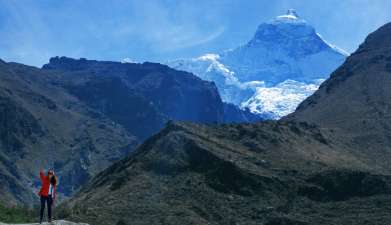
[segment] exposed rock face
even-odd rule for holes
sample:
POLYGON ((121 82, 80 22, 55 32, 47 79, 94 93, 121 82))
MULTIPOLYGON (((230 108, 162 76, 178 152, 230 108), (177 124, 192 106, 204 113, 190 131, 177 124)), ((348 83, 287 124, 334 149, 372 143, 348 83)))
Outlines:
POLYGON ((388 119, 391 115, 389 90, 391 86, 391 72, 388 67, 390 54, 388 38, 391 34, 391 24, 387 24, 369 36, 357 52, 322 85, 319 91, 305 101, 296 112, 280 121, 267 121, 255 124, 217 125, 199 125, 187 123, 171 123, 163 130, 145 142, 132 154, 100 173, 69 201, 63 205, 64 215, 70 218, 80 218, 93 224, 144 224, 298 224, 302 225, 351 224, 359 225, 372 224, 389 224, 391 217, 389 210, 391 206, 391 152, 387 146, 391 141, 388 135, 388 119), (365 150, 365 143, 373 144, 370 149, 365 150))

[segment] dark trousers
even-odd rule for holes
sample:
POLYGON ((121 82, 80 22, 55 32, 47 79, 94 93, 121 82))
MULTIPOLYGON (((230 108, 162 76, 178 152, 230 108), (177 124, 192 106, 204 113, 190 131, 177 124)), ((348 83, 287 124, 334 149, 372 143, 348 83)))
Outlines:
POLYGON ((40 222, 42 222, 45 208, 46 203, 47 204, 48 210, 48 220, 51 221, 52 217, 51 212, 52 214, 52 205, 53 199, 52 201, 52 196, 41 196, 40 201, 41 199, 41 203, 40 218, 40 222))

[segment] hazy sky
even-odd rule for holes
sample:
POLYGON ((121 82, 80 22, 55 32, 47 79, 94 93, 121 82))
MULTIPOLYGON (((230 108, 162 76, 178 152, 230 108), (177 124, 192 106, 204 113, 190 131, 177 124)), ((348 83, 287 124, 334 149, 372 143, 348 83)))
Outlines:
POLYGON ((349 52, 354 51, 367 35, 383 24, 391 21, 391 0, 299 0, 295 1, 281 0, 143 0, 90 0, 68 0, 64 1, 48 0, 0 0, 0 58, 9 61, 16 61, 31 65, 41 66, 52 56, 63 55, 72 57, 119 61, 125 57, 138 61, 164 61, 177 58, 197 56, 204 53, 217 52, 243 44, 251 38, 259 24, 285 13, 288 8, 294 8, 300 16, 316 28, 318 32, 329 42, 334 44, 349 52))

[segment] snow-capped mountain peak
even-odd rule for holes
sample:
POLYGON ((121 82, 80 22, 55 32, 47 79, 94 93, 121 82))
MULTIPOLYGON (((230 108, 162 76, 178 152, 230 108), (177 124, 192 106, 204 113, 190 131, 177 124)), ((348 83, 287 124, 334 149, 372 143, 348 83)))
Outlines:
POLYGON ((221 57, 217 54, 209 53, 206 54, 201 56, 196 59, 207 61, 208 60, 210 60, 215 61, 219 59, 221 57))
POLYGON ((297 18, 299 17, 295 10, 296 9, 288 9, 287 12, 288 13, 285 15, 290 16, 297 18))
POLYGON ((288 9, 287 13, 283 15, 278 16, 271 22, 276 24, 279 23, 306 23, 305 20, 301 19, 298 15, 294 9, 288 9))
POLYGON ((275 119, 294 111, 298 104, 317 89, 320 80, 327 79, 330 73, 336 69, 345 59, 347 53, 324 40, 309 23, 299 17, 295 10, 289 9, 286 14, 278 16, 272 20, 259 25, 253 37, 249 42, 234 49, 228 50, 218 54, 207 54, 196 58, 171 61, 168 65, 181 70, 186 70, 195 74, 204 79, 215 82, 224 101, 238 105, 244 108, 248 108, 253 112, 275 119))

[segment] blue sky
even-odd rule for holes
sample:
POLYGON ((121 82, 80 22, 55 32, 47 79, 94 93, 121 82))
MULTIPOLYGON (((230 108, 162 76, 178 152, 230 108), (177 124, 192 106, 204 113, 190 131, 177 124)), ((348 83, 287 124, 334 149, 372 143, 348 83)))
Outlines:
POLYGON ((15 61, 31 65, 40 66, 48 61, 51 56, 64 55, 69 57, 119 61, 126 57, 138 61, 157 61, 162 62, 171 59, 197 56, 204 53, 217 52, 243 44, 251 38, 259 24, 284 13, 289 8, 294 8, 300 16, 316 28, 318 32, 329 42, 336 45, 349 52, 354 51, 367 35, 383 24, 391 21, 391 0, 385 0, 274 0, 126 0, 69 0, 65 1, 45 0, 0 0, 0 58, 9 61, 15 61))

